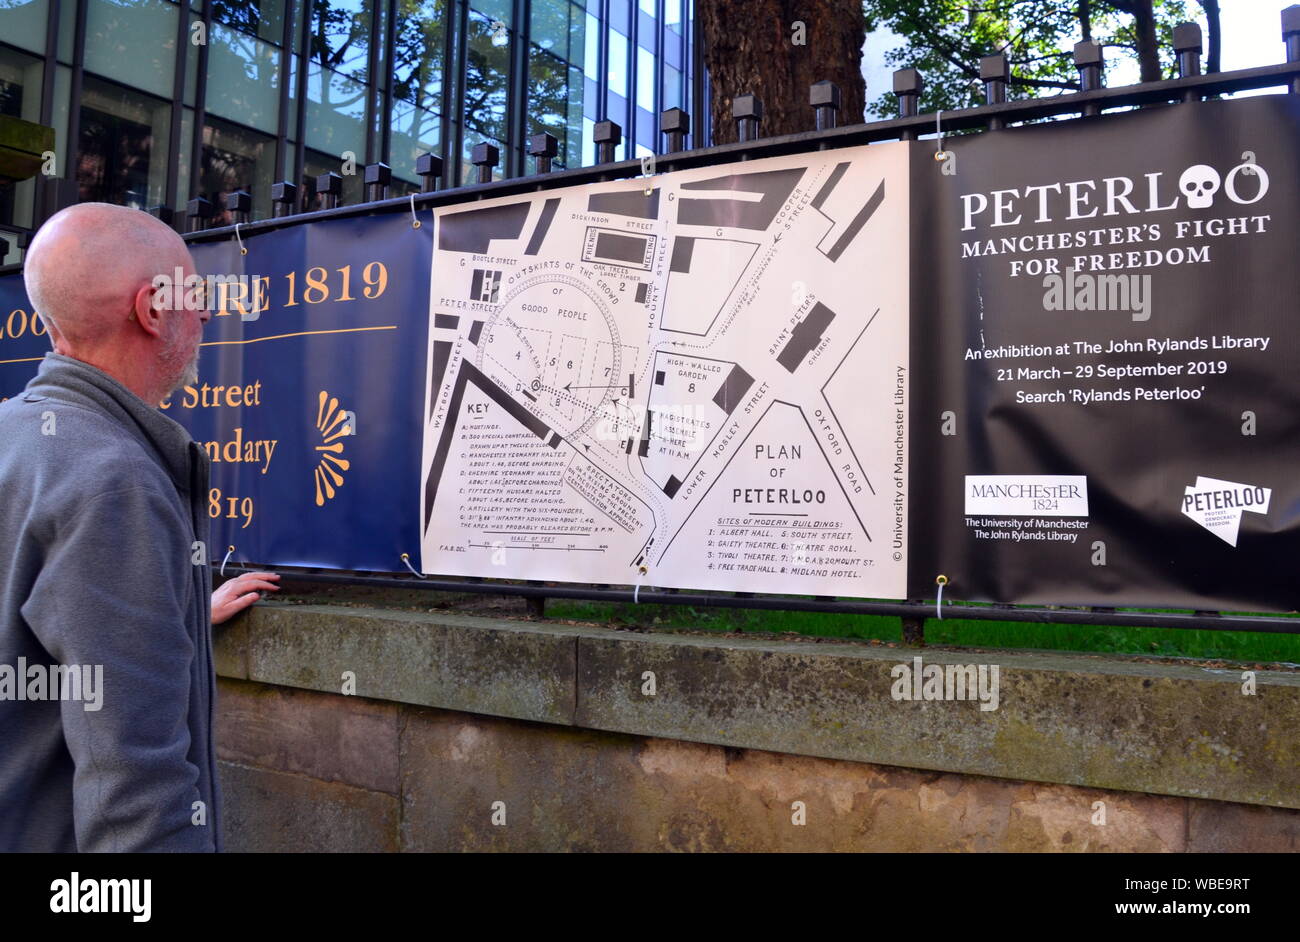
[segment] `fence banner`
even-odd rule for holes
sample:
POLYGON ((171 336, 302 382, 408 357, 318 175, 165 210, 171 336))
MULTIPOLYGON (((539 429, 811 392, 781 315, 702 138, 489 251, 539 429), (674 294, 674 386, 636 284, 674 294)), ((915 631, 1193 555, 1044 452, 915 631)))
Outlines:
MULTIPOLYGON (((418 559, 419 409, 427 339, 428 267, 431 250, 430 213, 416 230, 409 214, 337 219, 281 229, 245 239, 246 257, 233 241, 190 246, 199 273, 226 279, 210 285, 220 309, 205 328, 198 384, 173 393, 163 409, 204 445, 211 460, 212 556, 220 562, 233 545, 232 560, 281 565, 388 571, 401 568, 401 552, 418 559)), ((0 341, 0 362, 0 379, 0 398, 19 393, 49 347, 48 337, 32 335, 30 311, 19 276, 0 277, 0 314, 17 310, 0 341), (25 316, 30 326, 21 334, 15 329, 25 316)))
POLYGON ((937 575, 948 575, 952 597, 1021 603, 1173 606, 1220 610, 1294 610, 1300 597, 1300 335, 1297 331, 1300 230, 1300 99, 1274 96, 1183 104, 946 140, 952 166, 920 152, 913 164, 913 454, 911 595, 932 598, 937 575))
POLYGON ((21 273, 0 275, 0 403, 22 391, 35 373, 39 362, 50 348, 50 342, 42 322, 34 313, 28 301, 21 273))
POLYGON ((891 597, 905 591, 905 406, 907 382, 907 148, 893 144, 776 158, 445 208, 437 214, 427 423, 424 437, 423 564, 428 572, 734 590, 891 597))
MULTIPOLYGON (((403 552, 424 573, 877 598, 933 598, 941 574, 950 599, 1289 612, 1298 606, 1294 562, 1300 555, 1300 350, 1295 325, 1300 290, 1300 100, 1290 95, 1158 107, 946 139, 938 161, 935 140, 813 152, 442 206, 415 229, 407 212, 293 224, 245 239, 192 246, 200 272, 233 277, 206 332, 199 385, 175 394, 166 405, 213 457, 214 556, 267 564, 400 572, 403 552)), ((0 277, 0 398, 18 393, 48 346, 16 275, 0 277)))

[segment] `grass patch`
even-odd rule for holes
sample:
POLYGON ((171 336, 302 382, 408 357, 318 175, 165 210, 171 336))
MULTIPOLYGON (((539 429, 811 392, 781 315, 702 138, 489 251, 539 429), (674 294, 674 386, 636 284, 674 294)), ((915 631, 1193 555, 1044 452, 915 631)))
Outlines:
MULTIPOLYGON (((927 644, 940 645, 1130 654, 1300 664, 1300 634, 1136 627, 1072 625, 953 619, 927 619, 925 633, 927 644)), ((748 631, 772 633, 792 632, 807 635, 854 639, 902 640, 899 618, 831 613, 774 611, 671 605, 588 602, 564 599, 547 599, 546 612, 549 617, 650 628, 685 628, 726 632, 748 631)))

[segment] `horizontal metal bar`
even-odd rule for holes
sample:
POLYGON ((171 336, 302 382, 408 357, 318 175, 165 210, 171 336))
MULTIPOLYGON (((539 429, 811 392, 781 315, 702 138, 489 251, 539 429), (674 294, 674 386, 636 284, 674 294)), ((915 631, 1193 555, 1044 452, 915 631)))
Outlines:
MULTIPOLYGON (((935 602, 879 601, 759 595, 739 597, 733 594, 689 592, 642 587, 638 593, 631 588, 598 588, 565 583, 548 585, 416 577, 398 574, 361 575, 341 572, 305 572, 271 566, 241 566, 226 567, 231 576, 249 572, 276 570, 289 580, 336 585, 350 585, 390 589, 414 589, 430 591, 630 603, 812 612, 936 619, 935 602)), ((1204 629, 1300 634, 1300 617, 1246 615, 1213 615, 1171 612, 1109 611, 959 604, 944 605, 944 620, 983 620, 1102 626, 1204 629)))

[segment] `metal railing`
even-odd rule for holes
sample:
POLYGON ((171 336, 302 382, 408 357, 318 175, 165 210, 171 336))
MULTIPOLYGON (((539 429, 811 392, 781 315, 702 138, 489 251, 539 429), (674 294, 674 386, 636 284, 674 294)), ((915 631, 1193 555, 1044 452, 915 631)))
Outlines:
MULTIPOLYGON (((546 598, 900 617, 905 642, 923 642, 925 621, 936 618, 1089 625, 1300 633, 1300 618, 1183 611, 1149 611, 1095 607, 1053 607, 966 603, 949 604, 940 612, 933 600, 881 601, 842 598, 689 591, 573 584, 420 577, 400 572, 371 574, 251 565, 226 567, 231 575, 272 567, 301 582, 525 597, 534 613, 540 615, 546 598)), ((1115 109, 1189 102, 1244 91, 1284 86, 1289 94, 1300 95, 1300 4, 1281 11, 1285 63, 1206 76, 1200 69, 1201 38, 1199 25, 1183 24, 1173 31, 1180 72, 1179 78, 1112 88, 1102 87, 1101 47, 1084 42, 1073 49, 1082 91, 1047 98, 1007 101, 1008 66, 1003 55, 985 57, 980 64, 987 105, 942 113, 942 130, 994 132, 1015 124, 1051 118, 1090 117, 1115 109)), ((244 236, 328 219, 422 209, 581 184, 642 176, 641 160, 611 160, 622 134, 618 125, 606 120, 596 126, 597 165, 550 172, 557 141, 548 134, 535 135, 528 146, 538 171, 528 176, 491 180, 500 155, 494 146, 478 145, 471 156, 479 182, 439 190, 443 161, 428 153, 415 166, 425 190, 412 196, 387 198, 392 170, 382 163, 364 167, 368 202, 342 206, 339 174, 325 173, 314 182, 328 205, 321 210, 292 213, 299 202, 296 184, 283 180, 272 187, 274 218, 247 222, 251 202, 246 192, 230 193, 226 203, 244 236)), ((679 108, 660 115, 665 150, 655 158, 654 173, 893 140, 914 140, 935 130, 936 115, 917 113, 923 79, 915 69, 900 69, 893 78, 900 109, 898 118, 861 124, 838 125, 839 92, 830 82, 814 83, 809 92, 816 130, 765 138, 761 136, 762 105, 751 95, 736 96, 733 114, 738 126, 738 143, 686 150, 690 117, 679 108)), ((210 202, 200 199, 189 202, 187 242, 234 239, 236 227, 204 228, 214 209, 210 202)))
MULTIPOLYGON (((923 643, 925 621, 937 618, 1106 626, 1228 630, 1300 634, 1300 618, 1195 612, 1166 612, 1087 607, 1055 607, 960 603, 939 608, 930 600, 891 601, 627 587, 426 577, 399 574, 365 574, 312 570, 283 570, 297 581, 391 589, 396 588, 458 593, 486 593, 526 598, 531 612, 541 616, 545 598, 624 603, 661 604, 900 617, 905 642, 923 643)), ((996 131, 1014 124, 1049 118, 1096 116, 1112 109, 1190 102, 1242 91, 1284 86, 1290 94, 1300 94, 1300 4, 1282 11, 1286 63, 1206 76, 1200 69, 1200 28, 1187 23, 1174 30, 1181 76, 1174 79, 1113 88, 1103 87, 1101 48, 1093 43, 1079 43, 1073 52, 1082 91, 1041 99, 1006 102, 1007 64, 1003 55, 986 57, 981 63, 987 105, 942 114, 943 131, 996 131)), ((809 89, 816 130, 767 138, 761 137, 762 104, 749 95, 736 96, 733 113, 738 125, 738 143, 688 150, 683 147, 691 119, 678 108, 660 116, 666 150, 654 160, 657 173, 751 159, 895 140, 914 140, 935 130, 936 116, 916 112, 923 81, 914 68, 897 70, 893 88, 899 99, 899 118, 841 127, 838 123, 839 91, 829 82, 818 82, 809 89)), ((538 173, 524 177, 491 181, 496 149, 481 145, 473 155, 480 182, 443 190, 435 188, 441 162, 427 154, 416 171, 425 179, 425 191, 413 197, 416 208, 429 208, 480 199, 639 176, 644 169, 640 160, 611 161, 620 131, 612 122, 602 122, 596 129, 598 165, 550 173, 556 140, 549 135, 535 135, 528 151, 536 158, 538 173)), ((410 210, 411 198, 382 199, 382 187, 389 181, 388 167, 371 165, 365 179, 374 201, 254 222, 240 228, 247 234, 315 220, 362 214, 410 210)), ((231 238, 234 227, 195 231, 186 237, 193 241, 231 238)), ((335 178, 320 181, 329 193, 337 193, 335 178)), ((239 567, 231 572, 253 571, 258 567, 239 567)), ((294 191, 286 191, 286 203, 293 202, 294 191)))

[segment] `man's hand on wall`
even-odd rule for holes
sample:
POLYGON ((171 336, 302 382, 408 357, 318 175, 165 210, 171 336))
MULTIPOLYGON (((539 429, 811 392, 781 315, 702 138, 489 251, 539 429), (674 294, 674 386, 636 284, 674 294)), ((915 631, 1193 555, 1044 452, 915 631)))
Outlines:
POLYGON ((270 572, 252 572, 243 574, 224 583, 213 592, 211 603, 211 620, 213 625, 219 625, 250 606, 263 597, 264 592, 277 592, 279 588, 275 581, 279 581, 279 574, 270 572))

